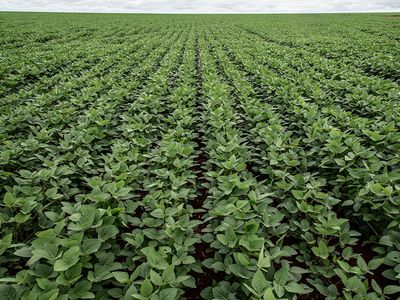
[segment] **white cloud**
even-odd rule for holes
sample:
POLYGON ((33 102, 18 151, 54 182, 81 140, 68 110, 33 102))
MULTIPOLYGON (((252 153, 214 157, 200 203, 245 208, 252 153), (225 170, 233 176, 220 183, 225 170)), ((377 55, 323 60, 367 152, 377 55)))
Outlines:
POLYGON ((5 11, 60 11, 83 12, 151 12, 158 13, 162 12, 181 13, 266 13, 293 12, 313 12, 380 11, 400 11, 400 0, 394 0, 367 1, 359 0, 336 0, 330 1, 308 0, 299 1, 297 0, 276 0, 264 1, 260 0, 244 1, 232 0, 228 1, 222 0, 203 0, 199 1, 181 0, 128 0, 124 1, 114 0, 33 0, 29 1, 19 0, 0 0, 0 10, 5 11))

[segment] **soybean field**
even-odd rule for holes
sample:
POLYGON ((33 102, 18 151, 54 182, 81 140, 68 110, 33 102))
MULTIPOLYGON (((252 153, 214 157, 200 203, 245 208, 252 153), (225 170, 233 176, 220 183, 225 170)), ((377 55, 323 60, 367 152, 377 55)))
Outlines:
POLYGON ((0 17, 0 300, 135 299, 165 300, 182 299, 265 299, 334 299, 353 300, 400 299, 400 14, 207 15, 26 13, 2 13, 0 17))

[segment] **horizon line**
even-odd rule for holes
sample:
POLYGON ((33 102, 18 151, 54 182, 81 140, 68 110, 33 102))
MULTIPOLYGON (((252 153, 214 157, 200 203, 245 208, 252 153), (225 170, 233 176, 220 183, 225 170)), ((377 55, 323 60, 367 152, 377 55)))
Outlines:
POLYGON ((373 13, 400 13, 400 10, 385 10, 347 11, 310 11, 306 12, 304 11, 300 12, 296 11, 269 12, 245 12, 247 11, 239 12, 180 12, 172 11, 150 12, 152 11, 146 12, 141 11, 117 12, 91 11, 77 11, 55 10, 49 10, 45 11, 41 10, 0 10, 0 13, 9 12, 34 13, 72 13, 103 14, 199 14, 203 15, 212 14, 252 14, 256 15, 269 14, 344 14, 344 13, 348 14, 373 13))

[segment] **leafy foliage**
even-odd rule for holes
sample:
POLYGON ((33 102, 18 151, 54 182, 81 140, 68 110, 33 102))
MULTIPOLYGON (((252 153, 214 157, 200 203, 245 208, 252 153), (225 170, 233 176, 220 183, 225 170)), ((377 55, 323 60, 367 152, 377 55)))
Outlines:
POLYGON ((222 16, 74 15, 1 13, 0 107, 0 299, 200 299, 277 299, 394 299, 400 296, 400 135, 398 125, 400 120, 399 55, 399 19, 382 15, 222 16))

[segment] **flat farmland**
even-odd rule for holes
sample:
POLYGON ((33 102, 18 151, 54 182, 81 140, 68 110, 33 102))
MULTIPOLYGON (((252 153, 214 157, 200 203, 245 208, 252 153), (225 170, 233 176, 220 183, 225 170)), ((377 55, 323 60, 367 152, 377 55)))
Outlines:
POLYGON ((0 13, 0 299, 54 300, 81 299, 218 299, 330 299, 363 300, 400 298, 400 14, 210 15, 92 14, 46 13, 5 13, 0 13))

